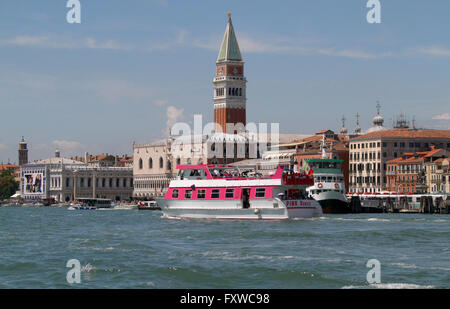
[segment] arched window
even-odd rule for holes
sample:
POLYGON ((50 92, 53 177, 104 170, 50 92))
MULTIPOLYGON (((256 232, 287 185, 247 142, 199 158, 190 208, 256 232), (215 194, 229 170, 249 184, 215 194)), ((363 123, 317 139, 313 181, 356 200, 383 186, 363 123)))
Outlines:
POLYGON ((149 158, 149 162, 148 165, 149 163, 149 168, 152 169, 153 167, 153 162, 152 158, 149 158))
POLYGON ((159 167, 162 168, 164 167, 164 164, 163 159, 164 158, 160 157, 159 162, 159 167))
POLYGON ((176 160, 176 164, 179 165, 181 164, 181 159, 178 157, 176 160))
POLYGON ((142 159, 139 159, 139 169, 142 169, 143 167, 143 163, 142 159))
POLYGON ((167 170, 171 170, 171 163, 168 159, 167 164, 167 170))

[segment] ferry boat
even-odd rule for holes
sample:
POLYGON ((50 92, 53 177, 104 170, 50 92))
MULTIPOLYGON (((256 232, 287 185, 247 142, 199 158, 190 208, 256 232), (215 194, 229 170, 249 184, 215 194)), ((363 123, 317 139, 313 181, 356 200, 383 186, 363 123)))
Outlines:
POLYGON ((110 199, 92 198, 78 198, 77 201, 72 202, 70 205, 69 209, 72 210, 94 210, 103 208, 103 209, 112 207, 110 199))
POLYGON ((309 187, 306 189, 309 195, 319 202, 322 207, 324 213, 332 213, 336 214, 349 213, 351 212, 351 208, 345 194, 346 193, 344 178, 341 167, 344 160, 336 159, 330 159, 323 158, 319 159, 314 159, 306 160, 307 165, 314 171, 313 178, 314 176, 314 185, 309 187))
POLYGON ((284 220, 298 218, 309 218, 322 216, 322 209, 319 203, 306 197, 306 187, 313 183, 312 177, 303 174, 284 171, 284 166, 280 165, 272 176, 263 176, 250 167, 237 167, 221 165, 178 165, 179 172, 177 178, 171 181, 168 189, 164 197, 156 201, 161 208, 165 217, 170 218, 228 219, 247 220, 284 220))

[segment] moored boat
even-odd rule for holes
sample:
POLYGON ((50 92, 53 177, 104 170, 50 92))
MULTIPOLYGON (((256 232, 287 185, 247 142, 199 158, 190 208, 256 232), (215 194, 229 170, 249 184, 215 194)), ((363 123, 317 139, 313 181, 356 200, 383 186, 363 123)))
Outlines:
POLYGON ((322 158, 320 159, 311 159, 306 161, 308 165, 314 172, 314 185, 307 188, 308 194, 321 204, 324 213, 339 214, 351 213, 351 208, 345 194, 345 187, 344 176, 342 172, 341 167, 343 160, 337 159, 332 159, 322 158))
POLYGON ((304 174, 289 172, 285 171, 283 166, 279 166, 273 176, 263 176, 248 169, 244 171, 238 167, 215 165, 180 165, 177 178, 171 181, 168 189, 164 197, 157 200, 166 218, 230 219, 253 220, 280 220, 317 217, 322 215, 322 209, 319 203, 312 199, 307 198, 305 189, 313 183, 312 177, 304 174))
POLYGON ((69 209, 72 210, 88 210, 105 209, 110 208, 112 207, 110 199, 92 198, 78 198, 77 200, 71 203, 69 209))
POLYGON ((150 201, 143 201, 139 202, 137 207, 139 211, 140 210, 161 210, 161 209, 156 202, 157 201, 152 200, 150 201))

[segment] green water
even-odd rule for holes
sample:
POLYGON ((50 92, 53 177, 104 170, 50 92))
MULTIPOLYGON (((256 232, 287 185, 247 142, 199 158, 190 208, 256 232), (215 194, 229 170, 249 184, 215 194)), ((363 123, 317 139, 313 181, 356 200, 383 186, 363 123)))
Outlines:
POLYGON ((321 218, 294 221, 266 222, 181 220, 162 219, 160 211, 117 210, 71 211, 65 208, 34 207, 0 207, 0 288, 368 288, 394 288, 398 287, 425 288, 450 288, 450 215, 386 214, 327 215, 321 218), (381 264, 381 284, 369 285, 366 280, 367 269, 366 264, 369 259, 378 259, 381 264), (78 259, 81 264, 81 284, 68 284, 66 262, 71 259, 78 259))

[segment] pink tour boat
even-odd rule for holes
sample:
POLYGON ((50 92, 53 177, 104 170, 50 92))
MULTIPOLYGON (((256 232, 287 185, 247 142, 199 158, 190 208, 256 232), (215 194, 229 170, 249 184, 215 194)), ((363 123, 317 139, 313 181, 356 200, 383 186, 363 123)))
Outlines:
POLYGON ((180 165, 176 167, 179 171, 177 178, 171 181, 168 189, 164 197, 157 200, 166 218, 226 219, 243 220, 281 220, 318 217, 322 216, 322 209, 319 203, 313 199, 307 197, 306 188, 314 184, 313 175, 307 175, 285 170, 281 164, 272 176, 264 176, 247 167, 241 167, 218 165, 180 165))

